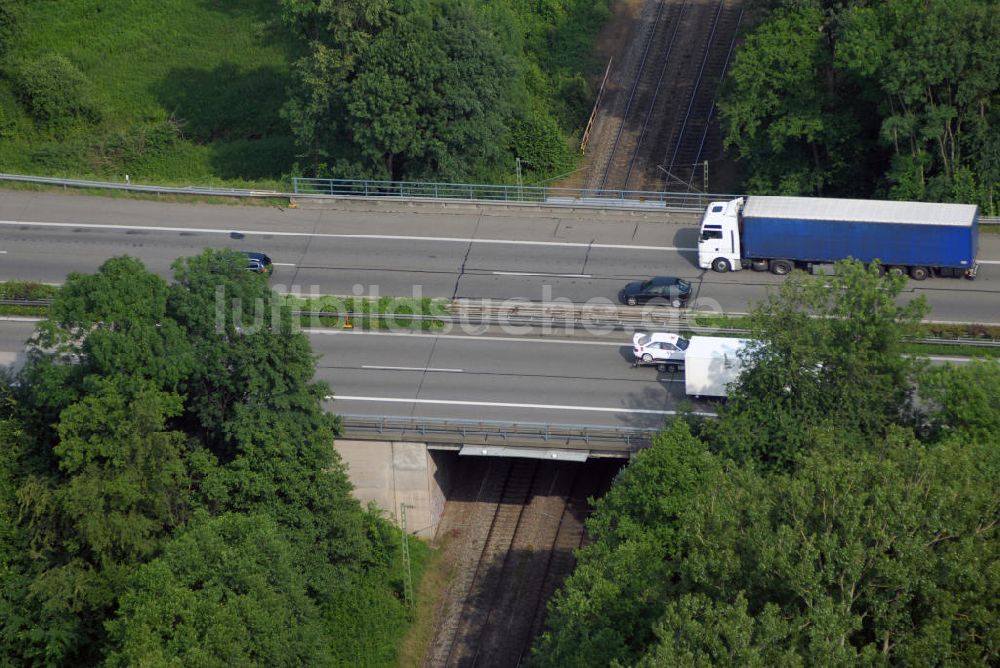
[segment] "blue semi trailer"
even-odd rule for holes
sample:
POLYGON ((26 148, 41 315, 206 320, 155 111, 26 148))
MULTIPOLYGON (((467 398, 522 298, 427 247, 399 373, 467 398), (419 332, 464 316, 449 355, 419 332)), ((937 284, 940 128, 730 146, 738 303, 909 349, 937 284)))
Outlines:
POLYGON ((866 262, 878 260, 885 269, 896 274, 906 273, 917 281, 932 275, 975 278, 978 243, 978 208, 974 205, 795 197, 750 196, 729 201, 711 203, 703 216, 698 246, 699 267, 720 272, 734 271, 745 268, 784 275, 796 267, 815 271, 819 266, 850 257, 866 262))

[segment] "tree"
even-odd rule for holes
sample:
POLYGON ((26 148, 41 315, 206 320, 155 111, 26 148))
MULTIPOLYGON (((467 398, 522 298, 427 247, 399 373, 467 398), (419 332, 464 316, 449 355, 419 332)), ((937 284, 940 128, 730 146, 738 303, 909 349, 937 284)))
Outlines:
POLYGON ((637 659, 642 648, 653 640, 653 625, 664 612, 682 556, 678 551, 677 536, 680 520, 700 491, 724 484, 724 471, 720 461, 693 435, 683 421, 675 421, 666 431, 656 435, 650 448, 638 453, 632 464, 622 471, 607 496, 597 501, 595 511, 587 523, 588 533, 596 542, 580 552, 577 568, 549 603, 548 631, 537 640, 535 662, 541 666, 606 666, 615 661, 625 662, 637 659))
POLYGON ((1000 7, 984 0, 903 0, 875 3, 858 0, 765 0, 754 3, 763 17, 750 32, 743 47, 737 50, 720 106, 727 142, 748 165, 750 190, 791 194, 834 194, 916 200, 975 202, 989 212, 995 212, 998 181, 997 97, 1000 68, 1000 33, 996 29, 1000 7))
POLYGON ((321 406, 330 389, 314 380, 315 358, 282 298, 271 291, 265 277, 246 271, 246 257, 238 252, 210 250, 175 264, 175 282, 169 286, 132 258, 113 258, 94 275, 70 275, 40 327, 16 387, 0 391, 0 519, 15 518, 10 527, 0 526, 0 663, 93 666, 114 652, 115 661, 275 663, 286 649, 293 663, 336 663, 343 657, 389 656, 407 618, 392 569, 398 534, 376 511, 362 511, 332 444, 339 422, 321 406), (239 556, 236 574, 220 570, 216 588, 206 592, 188 575, 210 569, 229 556, 239 556), (390 620, 369 636, 377 650, 350 637, 375 620, 390 620), (154 628, 165 608, 184 617, 183 625, 154 628), (235 623, 251 632, 223 643, 235 623), (212 546, 206 554, 192 555, 192 546, 203 540, 212 546), (110 624, 124 604, 129 617, 110 624))
POLYGON ((919 360, 903 355, 903 338, 916 332, 927 307, 922 297, 900 305, 899 299, 908 278, 880 274, 878 267, 866 267, 856 260, 837 263, 835 276, 812 277, 796 272, 751 313, 750 337, 754 342, 743 361, 746 370, 731 391, 728 403, 722 410, 727 419, 705 423, 705 436, 721 451, 740 461, 750 460, 781 468, 793 467, 797 458, 809 448, 817 430, 839 429, 864 441, 885 434, 890 427, 908 418, 912 411, 911 401, 919 360))
POLYGON ((820 6, 808 2, 774 10, 765 21, 749 34, 743 47, 736 53, 719 106, 727 147, 735 148, 750 175, 749 191, 792 195, 846 192, 865 183, 868 162, 858 144, 858 137, 864 133, 863 118, 855 108, 864 95, 833 70, 832 22, 820 6))
POLYGON ((984 442, 1000 438, 1000 411, 996 410, 995 402, 1000 393, 1000 367, 991 359, 982 359, 963 364, 952 364, 930 367, 925 370, 920 379, 919 396, 927 406, 927 422, 931 430, 930 438, 937 440, 954 440, 958 442, 968 439, 984 442))
POLYGON ((114 620, 108 623, 109 633, 117 649, 109 656, 108 666, 151 665, 243 666, 332 665, 318 608, 308 594, 305 579, 297 569, 284 536, 272 519, 257 515, 223 515, 214 519, 202 518, 166 546, 161 556, 138 570, 114 620))
POLYGON ((615 502, 599 506, 588 526, 628 524, 629 540, 596 531, 597 543, 581 552, 579 566, 550 604, 550 627, 535 648, 539 665, 599 665, 635 663, 643 666, 746 665, 813 665, 991 663, 1000 658, 1000 633, 995 624, 1000 602, 1000 458, 992 439, 923 446, 908 430, 896 428, 883 438, 860 442, 833 429, 819 435, 795 471, 764 471, 750 463, 735 466, 697 447, 683 428, 672 426, 652 447, 661 449, 680 446, 719 473, 694 480, 684 462, 657 457, 638 457, 615 484, 621 497, 632 492, 642 500, 620 509, 615 502), (631 486, 636 478, 661 480, 661 493, 631 486), (646 512, 666 501, 673 513, 646 512))
POLYGON ((64 410, 60 417, 58 442, 53 449, 59 472, 29 475, 18 488, 17 497, 30 546, 28 567, 33 579, 23 594, 18 615, 8 620, 7 634, 29 639, 23 658, 44 657, 50 661, 91 663, 100 654, 103 638, 103 621, 124 589, 129 569, 152 556, 165 538, 186 520, 190 502, 186 495, 189 481, 184 458, 184 435, 166 429, 166 421, 180 412, 181 397, 118 378, 94 381, 94 391, 64 410))
POLYGON ((286 14, 301 33, 312 34, 309 57, 298 64, 298 89, 286 111, 299 139, 300 148, 311 155, 315 170, 332 151, 332 142, 352 145, 350 153, 357 161, 350 168, 393 180, 437 177, 465 179, 498 161, 507 145, 504 119, 509 112, 505 96, 513 71, 509 59, 472 4, 419 0, 410 0, 392 5, 312 5, 306 8, 296 2, 285 2, 286 14), (314 29, 315 25, 327 26, 326 31, 314 29))
POLYGON ((512 73, 511 65, 471 5, 460 3, 439 3, 417 7, 397 20, 392 30, 381 33, 369 46, 364 68, 357 71, 346 99, 347 129, 364 154, 390 179, 424 179, 437 174, 448 180, 468 180, 481 165, 496 164, 507 145, 505 119, 509 112, 504 93, 512 73))

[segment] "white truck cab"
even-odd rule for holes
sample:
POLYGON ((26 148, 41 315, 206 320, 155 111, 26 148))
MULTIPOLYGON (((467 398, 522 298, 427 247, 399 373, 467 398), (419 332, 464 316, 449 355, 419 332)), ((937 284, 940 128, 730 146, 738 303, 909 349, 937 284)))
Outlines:
POLYGON ((708 205, 702 219, 698 243, 698 264, 701 269, 712 269, 718 272, 736 271, 742 269, 739 215, 744 202, 743 197, 726 202, 713 202, 708 205))

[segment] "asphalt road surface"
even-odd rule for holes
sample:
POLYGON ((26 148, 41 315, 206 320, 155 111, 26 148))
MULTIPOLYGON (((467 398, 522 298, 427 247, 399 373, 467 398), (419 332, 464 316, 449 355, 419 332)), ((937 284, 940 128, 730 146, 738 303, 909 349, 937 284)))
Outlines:
MULTIPOLYGON (((340 414, 371 416, 398 416, 582 425, 657 427, 680 406, 711 413, 715 408, 711 402, 691 402, 685 398, 682 373, 659 373, 654 367, 631 367, 631 343, 623 333, 622 342, 424 334, 397 334, 339 330, 313 330, 307 332, 315 352, 320 355, 316 378, 327 382, 335 393, 329 408, 340 414)), ((0 366, 18 365, 24 358, 25 343, 37 323, 0 319, 0 366)))
MULTIPOLYGON (((697 269, 695 256, 698 216, 673 215, 667 223, 627 213, 481 211, 461 206, 409 208, 399 202, 389 206, 355 204, 341 210, 287 209, 233 205, 177 204, 111 198, 0 190, 0 281, 17 279, 61 283, 69 271, 92 272, 108 257, 125 254, 140 258, 150 269, 168 278, 175 258, 195 254, 207 247, 265 251, 275 261, 274 288, 298 293, 380 295, 574 301, 613 300, 625 281, 661 274, 676 275, 692 281, 699 307, 730 312, 744 312, 784 278, 746 271, 722 275, 697 269)), ((932 307, 931 320, 1000 323, 1000 234, 981 234, 980 247, 981 272, 978 280, 938 279, 909 283, 907 295, 925 294, 932 307)))

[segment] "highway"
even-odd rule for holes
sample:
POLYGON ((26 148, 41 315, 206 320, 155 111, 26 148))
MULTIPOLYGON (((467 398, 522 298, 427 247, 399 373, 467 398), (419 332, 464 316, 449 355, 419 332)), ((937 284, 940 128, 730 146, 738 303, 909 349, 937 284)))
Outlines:
MULTIPOLYGON (((561 217, 527 211, 489 215, 468 207, 412 210, 357 204, 336 211, 160 202, 0 190, 0 280, 27 279, 60 284, 69 271, 92 272, 111 255, 130 254, 143 260, 150 269, 168 278, 172 260, 211 247, 265 250, 277 264, 272 284, 278 290, 320 294, 413 295, 415 288, 422 296, 541 300, 566 299, 578 302, 613 299, 625 281, 656 274, 673 274, 691 279, 699 302, 730 311, 744 311, 783 278, 748 271, 724 275, 698 270, 694 262, 696 216, 665 223, 627 214, 567 214, 561 217)), ((656 427, 685 400, 681 376, 630 366, 630 334, 622 333, 620 342, 606 341, 395 334, 329 330, 308 332, 320 360, 317 377, 329 383, 336 397, 331 410, 354 415, 435 417, 576 424, 656 427)), ((988 261, 976 282, 940 278, 909 286, 911 294, 925 294, 934 307, 932 319, 1000 322, 1000 235, 983 234, 980 257, 988 261)), ((0 322, 0 363, 9 364, 23 347, 33 323, 0 322)), ((694 410, 713 411, 712 403, 697 403, 694 410)))
MULTIPOLYGON (((689 402, 685 400, 682 373, 658 373, 654 367, 632 368, 629 336, 622 334, 622 343, 604 341, 390 333, 332 330, 308 330, 313 349, 320 357, 316 378, 330 384, 335 396, 329 407, 339 414, 418 417, 613 426, 656 427, 682 403, 696 411, 713 412, 712 402, 689 402)), ((0 319, 0 364, 7 365, 22 357, 26 342, 36 323, 0 319)))
MULTIPOLYGON (((721 275, 696 268, 694 250, 698 216, 675 215, 666 223, 627 214, 524 212, 489 214, 459 206, 407 210, 405 206, 349 205, 345 210, 317 210, 199 204, 176 204, 96 197, 0 190, 0 280, 25 279, 59 284, 69 271, 94 271, 106 258, 125 253, 139 258, 152 270, 168 278, 170 263, 177 257, 194 254, 207 246, 266 251, 277 265, 272 285, 277 289, 303 293, 523 299, 533 301, 564 299, 576 302, 613 299, 626 281, 658 274, 678 275, 692 281, 698 305, 733 312, 745 311, 784 278, 747 271, 721 275)), ((979 280, 935 279, 909 285, 907 295, 926 294, 935 320, 1000 322, 1000 234, 982 234, 980 244, 981 270, 979 280)))

